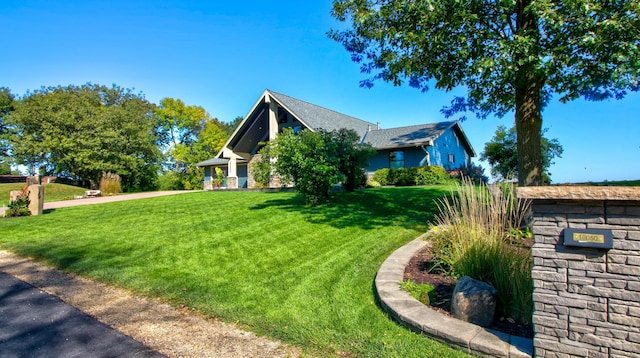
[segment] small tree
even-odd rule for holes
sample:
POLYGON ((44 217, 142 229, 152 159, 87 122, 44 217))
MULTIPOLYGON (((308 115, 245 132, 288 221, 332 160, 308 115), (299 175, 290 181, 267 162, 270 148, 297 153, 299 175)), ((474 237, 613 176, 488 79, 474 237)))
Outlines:
POLYGON ((225 177, 224 173, 222 169, 218 167, 215 167, 215 175, 212 179, 212 185, 215 187, 220 187, 224 183, 225 177))
MULTIPOLYGON (((481 160, 487 160, 491 167, 491 174, 495 177, 503 179, 513 179, 519 177, 518 166, 518 159, 516 133, 516 128, 513 127, 508 130, 503 126, 498 126, 494 136, 491 140, 485 144, 484 150, 481 154, 481 160)), ((554 138, 550 140, 543 136, 541 139, 543 178, 543 182, 547 184, 551 182, 549 168, 553 163, 554 157, 562 157, 563 149, 558 140, 554 138)), ((547 129, 543 129, 542 134, 546 133, 547 129)))
POLYGON ((348 191, 353 191, 357 188, 363 187, 366 183, 366 174, 364 170, 370 158, 375 155, 376 151, 371 145, 367 144, 360 145, 360 138, 355 131, 346 129, 340 129, 332 132, 320 131, 326 146, 326 155, 328 159, 333 161, 338 171, 341 175, 341 181, 344 187, 348 191))
POLYGON ((321 130, 317 132, 306 130, 296 133, 289 129, 285 129, 276 139, 269 142, 260 151, 262 158, 253 164, 252 173, 257 183, 267 186, 273 174, 278 175, 283 183, 293 182, 297 191, 303 194, 308 204, 313 205, 323 198, 328 196, 331 186, 342 181, 347 190, 352 190, 366 183, 363 169, 371 155, 376 152, 369 146, 361 146, 357 143, 359 138, 355 132, 345 129, 329 132, 321 130))

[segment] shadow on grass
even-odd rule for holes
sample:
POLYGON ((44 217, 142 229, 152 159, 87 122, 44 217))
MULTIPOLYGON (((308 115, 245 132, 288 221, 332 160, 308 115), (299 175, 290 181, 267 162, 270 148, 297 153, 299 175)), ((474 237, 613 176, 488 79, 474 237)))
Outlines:
POLYGON ((313 223, 328 224, 336 228, 355 227, 360 227, 368 230, 391 225, 403 227, 409 229, 425 226, 437 211, 436 201, 449 193, 448 187, 436 186, 432 187, 412 187, 367 189, 350 193, 346 192, 333 192, 327 202, 311 207, 307 207, 301 195, 286 199, 272 199, 254 206, 251 210, 259 210, 274 206, 287 211, 297 211, 303 214, 307 221, 313 223))

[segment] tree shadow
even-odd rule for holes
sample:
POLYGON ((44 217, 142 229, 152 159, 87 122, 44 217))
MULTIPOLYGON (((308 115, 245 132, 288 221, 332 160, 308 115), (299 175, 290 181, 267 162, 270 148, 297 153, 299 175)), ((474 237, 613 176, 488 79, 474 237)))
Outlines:
POLYGON ((287 211, 295 211, 301 213, 308 222, 318 224, 327 224, 337 228, 358 227, 368 230, 391 225, 398 226, 409 229, 425 226, 437 211, 436 201, 449 192, 448 187, 435 186, 431 187, 382 188, 361 190, 353 192, 333 192, 327 202, 311 207, 305 206, 304 200, 301 195, 285 199, 272 199, 253 206, 250 210, 259 210, 274 207, 287 211))

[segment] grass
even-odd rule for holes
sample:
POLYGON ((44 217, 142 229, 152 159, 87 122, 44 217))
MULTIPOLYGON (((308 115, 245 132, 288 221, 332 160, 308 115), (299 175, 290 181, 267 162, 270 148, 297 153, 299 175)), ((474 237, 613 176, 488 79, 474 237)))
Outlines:
POLYGON ((40 260, 72 272, 191 308, 300 347, 314 356, 402 357, 461 357, 465 354, 400 326, 381 310, 375 298, 373 283, 377 268, 396 249, 424 232, 436 209, 434 201, 448 193, 448 187, 382 188, 334 195, 334 202, 310 208, 305 207, 303 198, 293 193, 223 192, 205 192, 55 210, 42 216, 0 220, 0 247, 40 260))
MULTIPOLYGON (((69 185, 53 183, 43 184, 45 192, 45 202, 48 202, 64 200, 83 195, 86 189, 79 187, 69 185)), ((17 190, 21 190, 25 183, 0 183, 0 206, 4 205, 8 205, 9 201, 10 191, 17 190)))

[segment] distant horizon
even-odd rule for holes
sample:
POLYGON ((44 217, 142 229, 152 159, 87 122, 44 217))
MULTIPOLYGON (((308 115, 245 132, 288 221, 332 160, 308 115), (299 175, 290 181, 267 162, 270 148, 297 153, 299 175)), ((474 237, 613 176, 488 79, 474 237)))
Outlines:
MULTIPOLYGON (((280 93, 389 128, 449 120, 439 112, 457 95, 465 95, 465 88, 457 88, 448 93, 434 88, 425 93, 405 85, 398 87, 379 81, 369 90, 358 85, 365 77, 344 48, 326 35, 330 29, 344 26, 330 16, 331 1, 311 0, 291 6, 285 3, 268 3, 250 0, 239 3, 213 3, 174 1, 130 1, 116 0, 99 3, 71 0, 60 3, 43 0, 6 0, 0 3, 0 29, 10 35, 5 40, 6 52, 0 60, 0 84, 20 96, 45 86, 83 85, 88 82, 108 86, 113 84, 142 93, 149 101, 157 104, 164 96, 180 99, 188 105, 202 106, 213 117, 226 122, 246 115, 262 92, 267 88, 280 93)), ((630 93, 625 99, 618 101, 589 102, 582 99, 563 104, 553 99, 543 113, 543 128, 549 128, 546 137, 557 138, 564 149, 564 154, 550 167, 552 183, 565 183, 634 180, 640 178, 640 122, 640 93, 630 93)), ((470 115, 461 126, 479 156, 499 125, 513 127, 513 112, 502 118, 490 117, 482 121, 470 115)), ((489 166, 475 158, 489 176, 489 166)))

